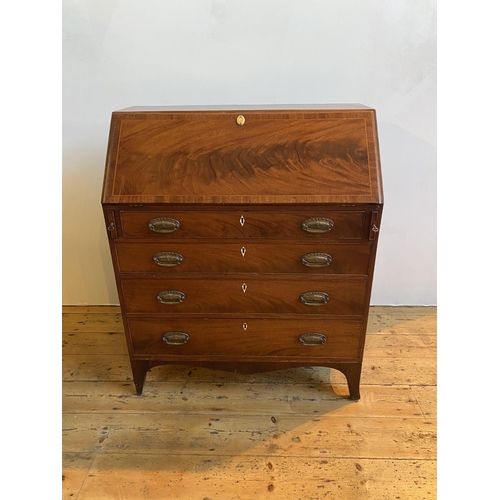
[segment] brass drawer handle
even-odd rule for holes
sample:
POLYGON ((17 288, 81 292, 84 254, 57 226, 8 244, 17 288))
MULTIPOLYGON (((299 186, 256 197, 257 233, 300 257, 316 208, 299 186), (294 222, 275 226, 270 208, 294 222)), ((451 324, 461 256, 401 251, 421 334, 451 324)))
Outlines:
POLYGON ((190 338, 188 334, 184 332, 174 331, 170 332, 168 332, 164 334, 163 333, 162 339, 166 344, 173 345, 182 345, 188 342, 189 338, 190 338))
POLYGON ((183 257, 181 254, 174 252, 167 251, 165 252, 161 252, 157 253, 153 256, 153 260, 157 265, 165 267, 171 267, 179 265, 183 261, 183 257))
POLYGON ((180 228, 180 222, 171 218, 161 217, 159 218, 152 219, 148 222, 148 226, 151 231, 161 233, 170 233, 175 231, 180 228))
POLYGON ((304 293, 300 295, 301 302, 307 305, 314 306, 318 306, 323 305, 327 303, 329 299, 329 295, 325 292, 315 291, 310 291, 304 293))
POLYGON ((160 303, 165 304, 177 304, 182 302, 185 298, 185 294, 181 291, 169 290, 165 290, 167 291, 162 291, 157 294, 157 299, 160 303))
POLYGON ((306 254, 302 256, 301 260, 303 265, 309 267, 324 267, 329 266, 332 261, 332 256, 326 253, 311 252, 306 254))
POLYGON ((331 219, 320 217, 313 217, 315 218, 310 218, 302 222, 302 229, 310 233, 325 233, 329 231, 334 227, 334 223, 331 219))
POLYGON ((323 345, 326 341, 327 339, 325 335, 318 333, 306 333, 299 336, 299 340, 302 345, 307 346, 318 346, 323 345))

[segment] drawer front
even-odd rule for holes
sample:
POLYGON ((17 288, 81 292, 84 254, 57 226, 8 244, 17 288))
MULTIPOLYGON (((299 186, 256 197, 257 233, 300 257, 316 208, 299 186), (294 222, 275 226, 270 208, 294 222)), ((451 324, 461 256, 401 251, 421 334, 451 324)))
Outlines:
POLYGON ((170 242, 138 243, 116 243, 119 270, 123 273, 136 272, 148 272, 174 274, 185 273, 294 273, 317 274, 353 274, 368 275, 371 244, 328 244, 317 242, 302 244, 293 244, 281 242, 266 243, 244 240, 239 243, 188 243, 176 241, 170 242))
POLYGON ((354 359, 358 357, 363 322, 319 319, 312 320, 296 319, 250 319, 246 320, 232 319, 178 319, 156 320, 128 319, 134 355, 226 357, 264 357, 319 358, 347 358, 354 359))
POLYGON ((285 313, 347 315, 363 315, 366 281, 342 281, 325 278, 307 279, 266 279, 245 275, 238 279, 233 278, 221 279, 191 279, 174 277, 170 279, 122 279, 121 283, 125 307, 127 313, 200 313, 204 314, 237 313, 285 313))
POLYGON ((361 240, 363 236, 364 211, 330 211, 326 210, 321 212, 303 212, 292 213, 270 212, 247 212, 243 211, 219 212, 136 212, 121 211, 120 215, 123 238, 161 238, 166 239, 189 238, 267 238, 296 237, 313 239, 354 240, 361 240))

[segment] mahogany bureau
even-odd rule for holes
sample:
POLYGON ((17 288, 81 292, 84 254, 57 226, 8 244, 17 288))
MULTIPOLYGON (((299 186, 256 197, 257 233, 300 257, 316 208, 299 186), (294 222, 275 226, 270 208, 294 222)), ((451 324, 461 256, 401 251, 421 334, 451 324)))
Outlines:
POLYGON ((375 110, 361 105, 323 105, 319 106, 163 107, 133 107, 112 113, 102 201, 135 386, 140 395, 148 369, 161 364, 186 364, 249 373, 303 366, 324 366, 339 370, 346 376, 351 399, 359 399, 359 387, 377 243, 383 206, 383 198, 375 110))

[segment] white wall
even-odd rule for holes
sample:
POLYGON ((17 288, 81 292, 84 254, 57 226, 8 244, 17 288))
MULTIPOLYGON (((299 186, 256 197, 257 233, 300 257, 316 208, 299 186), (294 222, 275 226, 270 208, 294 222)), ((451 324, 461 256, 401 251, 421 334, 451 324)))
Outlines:
POLYGON ((375 108, 378 114, 385 201, 372 299, 372 304, 436 304, 436 0, 142 0, 63 0, 63 304, 114 304, 118 302, 100 204, 100 196, 111 111, 134 105, 321 103, 359 102, 375 108))

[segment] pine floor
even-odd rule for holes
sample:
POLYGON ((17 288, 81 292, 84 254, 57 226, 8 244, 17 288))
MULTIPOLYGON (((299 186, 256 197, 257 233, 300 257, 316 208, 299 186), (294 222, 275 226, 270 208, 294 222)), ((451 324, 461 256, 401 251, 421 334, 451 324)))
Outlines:
POLYGON ((119 309, 115 307, 63 307, 63 500, 71 500, 164 500, 169 499, 214 500, 258 499, 295 500, 330 499, 340 500, 381 499, 414 500, 436 498, 436 307, 372 307, 366 345, 360 401, 354 402, 344 398, 348 393, 343 374, 324 368, 303 368, 256 375, 241 375, 190 367, 157 367, 147 374, 143 397, 135 396, 119 309))

